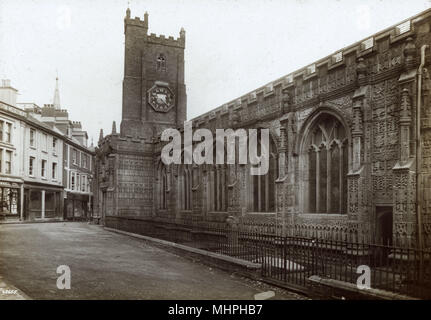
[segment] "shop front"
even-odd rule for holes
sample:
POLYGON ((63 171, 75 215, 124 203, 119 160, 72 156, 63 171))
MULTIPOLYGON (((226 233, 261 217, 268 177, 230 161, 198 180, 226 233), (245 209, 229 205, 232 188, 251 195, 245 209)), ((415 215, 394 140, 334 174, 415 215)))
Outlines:
POLYGON ((89 204, 90 198, 88 194, 77 194, 68 192, 65 201, 65 210, 64 215, 66 219, 71 220, 87 220, 91 218, 91 208, 89 208, 89 204))
POLYGON ((3 180, 3 178, 0 182, 0 221, 9 221, 20 220, 21 216, 21 210, 22 202, 21 204, 22 186, 22 181, 3 180))
POLYGON ((63 189, 61 188, 41 186, 25 185, 24 188, 24 220, 35 221, 33 220, 54 219, 63 219, 62 211, 63 205, 62 199, 63 189))

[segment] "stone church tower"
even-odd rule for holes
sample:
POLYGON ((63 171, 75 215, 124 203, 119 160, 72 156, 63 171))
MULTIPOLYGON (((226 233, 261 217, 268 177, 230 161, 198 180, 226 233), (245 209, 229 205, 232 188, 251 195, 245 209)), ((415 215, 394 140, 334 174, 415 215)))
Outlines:
POLYGON ((122 112, 121 135, 126 136, 152 138, 166 128, 181 126, 186 118, 186 96, 184 80, 184 63, 185 31, 181 29, 179 39, 167 38, 163 35, 148 34, 148 14, 145 13, 143 22, 136 16, 133 20, 130 16, 130 9, 127 9, 124 25, 125 39, 125 55, 123 89, 123 101, 122 112))
POLYGON ((95 189, 95 213, 102 217, 108 216, 135 217, 148 217, 152 215, 153 209, 153 187, 155 183, 154 164, 154 142, 157 136, 166 128, 176 128, 183 125, 186 118, 186 94, 184 80, 184 65, 185 31, 181 29, 179 38, 167 37, 163 35, 148 34, 148 16, 146 12, 142 21, 139 17, 131 18, 129 9, 127 9, 124 21, 125 45, 122 115, 121 127, 119 134, 114 121, 111 134, 104 136, 101 130, 97 151, 95 189))

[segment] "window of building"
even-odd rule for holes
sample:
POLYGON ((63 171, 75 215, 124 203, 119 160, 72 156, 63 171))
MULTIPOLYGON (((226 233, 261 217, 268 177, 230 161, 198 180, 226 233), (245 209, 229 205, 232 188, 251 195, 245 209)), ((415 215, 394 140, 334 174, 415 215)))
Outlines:
POLYGON ((73 172, 71 172, 70 187, 71 190, 75 190, 75 173, 73 172))
POLYGON ((2 168, 3 156, 3 149, 0 149, 0 174, 2 172, 2 168))
MULTIPOLYGON (((276 148, 274 142, 270 136, 269 141, 269 165, 268 172, 264 175, 250 175, 251 184, 252 204, 251 202, 252 207, 251 210, 255 212, 275 212, 276 199, 275 184, 278 174, 278 163, 276 153, 276 148)), ((261 146, 260 137, 258 136, 257 150, 257 154, 260 155, 261 153, 261 146)))
POLYGON ((56 154, 57 152, 57 138, 53 137, 52 144, 53 154, 56 154))
POLYGON ((84 192, 86 191, 87 185, 87 176, 83 175, 82 174, 81 181, 81 191, 84 192))
POLYGON ((48 189, 45 193, 45 217, 47 218, 51 218, 55 217, 57 208, 59 200, 58 202, 59 197, 57 192, 48 191, 48 189))
POLYGON ((158 172, 158 182, 159 190, 158 195, 159 193, 158 202, 158 208, 162 210, 166 210, 168 206, 167 204, 168 202, 168 194, 167 196, 168 188, 168 175, 167 177, 166 167, 162 164, 160 164, 158 172))
POLYGON ((0 120, 0 141, 11 143, 11 136, 12 128, 12 124, 4 121, 2 120, 0 120))
MULTIPOLYGON (((209 196, 207 199, 207 206, 208 210, 220 212, 223 211, 227 211, 228 203, 228 174, 227 165, 217 164, 217 142, 214 146, 213 151, 213 164, 207 172, 208 176, 208 183, 207 188, 209 196)), ((223 163, 227 163, 227 152, 225 148, 223 151, 223 163)), ((235 153, 235 158, 237 155, 235 153)))
POLYGON ((157 71, 162 71, 162 72, 166 71, 166 59, 164 55, 162 54, 160 54, 157 59, 157 71))
POLYGON ((57 179, 57 163, 52 163, 52 179, 55 180, 57 179))
POLYGON ((81 175, 77 173, 76 176, 76 190, 79 191, 80 191, 81 183, 81 175))
POLYGON ((2 204, 0 207, 0 212, 1 214, 12 215, 18 215, 20 211, 20 196, 19 189, 15 188, 4 187, 0 187, 0 203, 2 204))
POLYGON ((184 166, 181 173, 180 179, 180 186, 181 204, 181 208, 184 210, 192 210, 192 173, 191 168, 187 167, 189 166, 184 166))
POLYGON ((30 195, 29 197, 30 199, 29 204, 29 208, 34 214, 36 218, 41 218, 42 210, 42 194, 41 190, 35 189, 29 191, 30 195))
POLYGON ((222 165, 213 165, 212 169, 210 172, 210 180, 212 183, 211 189, 212 191, 211 195, 212 201, 211 200, 212 206, 211 210, 218 211, 227 211, 227 206, 228 202, 227 191, 228 180, 227 170, 226 166, 222 165))
POLYGON ((30 157, 29 160, 29 175, 32 176, 34 175, 34 167, 35 159, 34 157, 30 157))
POLYGON ((43 133, 42 136, 42 151, 47 152, 47 141, 48 137, 47 134, 43 133))
POLYGON ((308 133, 304 146, 305 176, 304 211, 311 213, 346 213, 347 197, 346 191, 347 187, 348 156, 346 132, 340 121, 333 116, 328 114, 322 114, 316 121, 308 133))
POLYGON ((34 129, 30 129, 30 145, 31 147, 35 147, 35 135, 36 133, 34 129))
POLYGON ((12 151, 6 151, 5 164, 5 173, 7 174, 11 174, 11 170, 12 156, 12 151))
POLYGON ((85 154, 82 154, 82 166, 83 168, 87 168, 87 161, 88 163, 87 159, 88 161, 87 157, 89 157, 85 154))
POLYGON ((41 163, 41 176, 45 178, 46 176, 46 166, 47 162, 46 160, 42 160, 41 163))
POLYGON ((11 143, 11 138, 12 124, 10 123, 6 123, 6 128, 5 126, 6 131, 5 136, 5 142, 10 143, 11 143))
POLYGON ((77 162, 77 151, 78 150, 74 149, 72 151, 72 160, 73 164, 75 164, 76 166, 77 162))

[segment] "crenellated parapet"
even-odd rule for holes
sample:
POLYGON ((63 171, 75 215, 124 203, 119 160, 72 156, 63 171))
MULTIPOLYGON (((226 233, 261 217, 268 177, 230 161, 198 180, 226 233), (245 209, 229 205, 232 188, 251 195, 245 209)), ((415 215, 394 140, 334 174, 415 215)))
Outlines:
POLYGON ((149 43, 162 45, 166 46, 170 46, 184 48, 185 46, 185 32, 182 32, 180 36, 181 37, 175 38, 171 36, 167 37, 164 35, 156 35, 155 33, 151 33, 147 38, 147 40, 149 43))
POLYGON ((272 111, 287 112, 287 106, 292 109, 300 109, 326 100, 335 99, 348 93, 354 92, 358 86, 363 86, 376 83, 400 73, 404 70, 414 68, 418 65, 417 49, 414 45, 413 40, 423 27, 422 26, 431 16, 430 11, 413 17, 342 49, 311 64, 273 81, 202 115, 191 120, 198 121, 227 107, 230 111, 238 107, 237 101, 241 101, 240 108, 246 119, 260 118, 263 112, 267 117, 272 111))
POLYGON ((98 148, 105 151, 110 150, 109 152, 122 152, 153 153, 153 140, 142 137, 134 137, 129 135, 125 136, 121 136, 117 133, 114 133, 103 137, 98 143, 98 148))
POLYGON ((178 39, 171 36, 167 37, 164 35, 157 35, 154 33, 148 34, 149 17, 147 12, 145 12, 143 21, 140 17, 130 18, 130 8, 126 12, 126 16, 124 19, 124 31, 126 35, 127 28, 133 28, 137 31, 139 31, 143 37, 148 43, 184 48, 185 46, 185 32, 183 28, 181 28, 178 39))

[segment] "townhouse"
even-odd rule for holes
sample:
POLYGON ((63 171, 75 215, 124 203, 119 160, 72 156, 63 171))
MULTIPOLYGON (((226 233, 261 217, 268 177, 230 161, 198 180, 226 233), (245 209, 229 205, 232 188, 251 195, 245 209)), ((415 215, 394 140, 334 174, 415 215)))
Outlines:
POLYGON ((91 186, 92 176, 92 166, 94 153, 91 148, 87 146, 88 137, 79 122, 73 122, 69 120, 67 110, 60 109, 57 82, 54 104, 48 104, 41 107, 33 103, 16 103, 17 90, 11 86, 9 80, 3 80, 0 89, 0 221, 33 221, 55 219, 72 219, 79 218, 90 219, 92 210, 92 190, 91 186))

